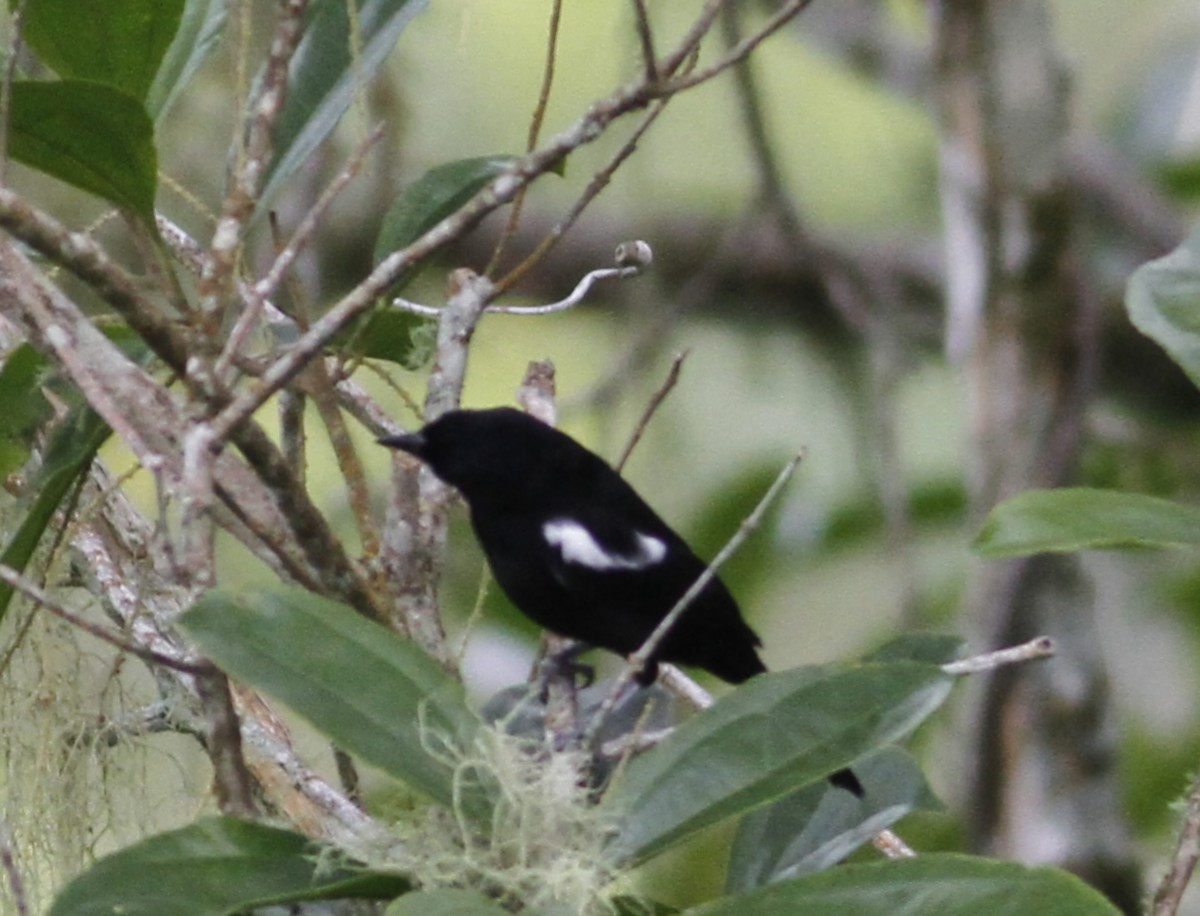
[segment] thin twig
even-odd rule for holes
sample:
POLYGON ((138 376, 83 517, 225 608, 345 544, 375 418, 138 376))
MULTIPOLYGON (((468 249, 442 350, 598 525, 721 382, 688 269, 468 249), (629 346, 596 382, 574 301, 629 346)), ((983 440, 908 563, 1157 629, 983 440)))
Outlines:
MULTIPOLYGON (((527 134, 526 153, 531 152, 536 148, 541 132, 554 80, 563 0, 553 0, 548 31, 546 56, 540 90, 527 134)), ((522 189, 514 199, 508 220, 498 239, 484 274, 490 276, 497 269, 505 246, 515 233, 520 222, 527 189, 522 189)))
POLYGON ((614 466, 618 472, 622 471, 634 449, 640 441, 649 423, 665 399, 677 384, 682 366, 690 351, 686 349, 676 354, 667 376, 647 405, 622 453, 614 466))
POLYGON ((810 4, 813 0, 792 0, 785 4, 755 33, 741 41, 718 61, 709 66, 672 79, 659 87, 659 93, 666 95, 673 95, 706 82, 745 60, 758 46, 793 19, 810 4))
POLYGON ((321 218, 337 196, 360 172, 368 154, 383 136, 383 126, 379 125, 367 135, 351 155, 343 168, 318 199, 299 224, 287 244, 280 250, 270 268, 252 287, 255 296, 265 300, 273 294, 282 278, 294 262, 299 253, 318 227, 321 218))
POLYGON ((678 45, 660 64, 659 71, 662 76, 671 77, 693 57, 703 39, 709 32, 722 9, 730 0, 709 0, 678 45))
POLYGON ((497 295, 509 290, 556 246, 595 198, 607 187, 616 171, 624 161, 632 155, 641 139, 665 109, 665 100, 658 100, 650 105, 648 110, 632 133, 603 168, 595 173, 587 186, 564 216, 547 232, 532 253, 503 277, 496 281, 497 295))
POLYGON ((184 674, 200 675, 209 673, 213 670, 211 664, 188 662, 130 642, 122 636, 105 627, 91 622, 68 610, 33 582, 17 571, 5 565, 0 565, 0 581, 20 592, 40 606, 66 622, 119 649, 152 664, 161 665, 184 674))
POLYGON ((615 706, 618 695, 644 668, 687 609, 716 576, 721 565, 729 559, 759 525, 768 510, 780 493, 805 455, 801 449, 785 466, 754 509, 726 544, 679 599, 637 651, 632 654, 616 679, 610 692, 595 715, 585 738, 585 744, 593 739, 600 725, 615 706))
POLYGON ((1170 864, 1154 895, 1150 916, 1175 916, 1200 856, 1200 778, 1193 782, 1187 800, 1184 820, 1170 864))
POLYGON ((942 665, 942 670, 948 674, 956 676, 974 674, 1004 666, 1047 658, 1055 655, 1055 646, 1053 640, 1046 636, 1041 636, 1020 645, 982 654, 942 665))
MULTIPOLYGON (((487 215, 511 201, 525 186, 556 167, 573 151, 597 139, 621 116, 646 105, 651 99, 672 97, 677 89, 650 86, 639 80, 594 103, 577 122, 550 139, 542 148, 519 159, 510 170, 498 176, 456 212, 437 224, 408 246, 389 255, 359 285, 331 307, 313 326, 264 372, 259 380, 225 409, 218 428, 233 429, 299 372, 339 331, 370 308, 399 275, 474 228, 487 215)), ((690 58, 727 0, 710 0, 678 47, 663 63, 662 72, 673 74, 690 58)), ((805 0, 795 0, 770 20, 763 32, 744 41, 726 58, 725 67, 739 62, 751 49, 805 7, 805 0)))
POLYGON ((248 125, 245 155, 235 171, 214 234, 199 286, 201 312, 215 316, 235 269, 247 222, 254 211, 273 147, 272 134, 285 102, 288 85, 289 64, 300 42, 308 0, 282 0, 279 5, 279 16, 265 64, 264 75, 248 125))
POLYGON ((648 14, 644 0, 633 0, 636 23, 636 28, 642 53, 645 81, 652 85, 658 82, 659 76, 653 37, 648 14))
POLYGON ((885 829, 874 836, 872 841, 874 846, 890 859, 912 858, 917 856, 916 852, 895 833, 889 829, 885 829))

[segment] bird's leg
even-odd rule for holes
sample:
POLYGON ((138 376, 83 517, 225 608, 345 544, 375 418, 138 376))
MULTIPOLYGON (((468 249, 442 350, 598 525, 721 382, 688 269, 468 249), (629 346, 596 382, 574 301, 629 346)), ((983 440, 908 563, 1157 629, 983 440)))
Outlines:
POLYGON ((579 642, 575 642, 562 651, 547 655, 543 659, 538 673, 539 695, 544 703, 547 697, 549 681, 557 676, 569 680, 581 690, 591 686, 595 679, 595 670, 593 666, 582 663, 577 660, 580 655, 590 650, 592 646, 579 642))

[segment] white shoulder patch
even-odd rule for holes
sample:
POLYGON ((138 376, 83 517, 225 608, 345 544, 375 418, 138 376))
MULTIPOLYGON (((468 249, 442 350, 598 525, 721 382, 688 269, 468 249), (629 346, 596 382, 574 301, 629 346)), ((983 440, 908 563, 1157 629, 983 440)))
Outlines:
POLYGON ((551 546, 558 548, 565 562, 582 566, 598 571, 631 570, 646 568, 662 561, 667 551, 667 545, 660 539, 640 532, 636 533, 637 548, 628 554, 613 552, 603 547, 585 526, 573 520, 564 518, 551 520, 543 525, 542 534, 551 546))

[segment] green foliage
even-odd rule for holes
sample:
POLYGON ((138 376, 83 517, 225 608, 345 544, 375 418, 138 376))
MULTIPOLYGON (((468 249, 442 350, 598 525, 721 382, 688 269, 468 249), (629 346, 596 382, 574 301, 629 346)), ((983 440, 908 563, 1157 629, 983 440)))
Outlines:
POLYGON ((139 216, 151 226, 157 182, 153 126, 141 102, 121 90, 105 84, 70 80, 50 82, 16 81, 11 88, 9 151, 15 159, 76 187, 99 196, 139 216))
POLYGON ((144 100, 179 25, 185 0, 119 0, 98 5, 92 0, 26 0, 22 5, 22 37, 41 59, 65 79, 105 84, 138 101, 144 100))
MULTIPOLYGON (((406 247, 465 204, 494 178, 513 167, 516 157, 496 155, 461 160, 444 164, 428 171, 402 191, 386 212, 374 249, 374 259, 377 264, 393 252, 406 247)), ((391 288, 393 293, 398 292, 414 275, 415 271, 405 271, 391 288)))
MULTIPOLYGON (((1024 492, 992 509, 975 542, 975 550, 988 557, 1013 557, 1041 552, 1107 548, 1200 546, 1200 510, 1152 497, 1113 491, 1078 488, 1024 492)), ((1126 299, 1128 314, 1137 328, 1160 344, 1196 384, 1200 386, 1200 226, 1176 250, 1139 268, 1129 280, 1126 299)))
POLYGON ((215 48, 227 18, 227 4, 222 0, 186 0, 177 31, 147 92, 145 101, 148 112, 156 120, 166 113, 202 63, 215 48))
POLYGON ((346 2, 313 3, 305 35, 292 62, 285 105, 274 131, 274 152, 255 213, 260 217, 269 211, 278 193, 338 124, 355 99, 379 71, 405 28, 426 5, 428 0, 355 0, 354 35, 346 2))
POLYGON ((419 369, 431 360, 436 344, 436 322, 412 313, 392 308, 384 302, 363 317, 352 323, 334 339, 334 345, 355 356, 389 361, 409 370, 419 369))
MULTIPOLYGON (((27 512, 0 555, 0 563, 22 572, 33 555, 46 529, 63 500, 87 470, 101 444, 109 437, 111 430, 99 415, 88 406, 78 406, 58 425, 46 449, 44 458, 35 483, 28 490, 35 495, 27 512)), ((12 587, 0 583, 0 622, 5 618, 13 593, 12 587)))
POLYGON ((0 429, 0 479, 6 478, 21 467, 29 458, 33 433, 51 414, 50 406, 40 391, 40 379, 46 368, 46 359, 30 345, 24 344, 9 353, 0 372, 0 429))
POLYGON ((1139 330, 1162 346, 1195 384, 1200 385, 1200 226, 1179 247, 1165 256, 1141 266, 1132 276, 1127 287, 1126 304, 1129 317, 1139 330))
POLYGON ((865 661, 885 662, 892 661, 914 661, 941 665, 962 657, 966 643, 959 637, 952 635, 915 631, 894 637, 865 657, 865 661))
POLYGON ((687 911, 688 916, 776 916, 793 913, 809 916, 891 916, 920 913, 926 916, 1030 916, 1116 916, 1120 912, 1095 890, 1063 871, 1045 868, 1029 868, 1015 864, 957 855, 935 854, 863 865, 848 865, 798 879, 772 884, 747 894, 727 898, 687 911))
POLYGON ((614 842, 612 854, 618 862, 642 862, 709 825, 766 804, 814 782, 909 733, 948 696, 951 678, 933 664, 899 663, 808 667, 759 676, 679 727, 670 740, 635 759, 605 801, 627 814, 620 835, 614 842))
POLYGON ((226 916, 266 905, 339 898, 390 899, 407 891, 409 884, 401 877, 370 872, 352 864, 331 862, 320 846, 299 834, 229 818, 205 818, 186 827, 149 838, 102 859, 64 888, 47 915, 53 916, 226 916))
POLYGON ((917 808, 941 809, 915 761, 900 748, 891 747, 854 764, 854 772, 866 790, 863 799, 825 783, 815 783, 743 818, 732 847, 726 888, 729 893, 747 892, 765 884, 825 870, 844 860, 852 852, 917 808))
POLYGON ((419 892, 403 896, 390 905, 385 912, 385 916, 503 916, 506 912, 503 908, 477 892, 457 889, 445 889, 419 892))
MULTIPOLYGON (((455 802, 454 771, 446 756, 460 755, 471 745, 479 722, 465 705, 462 685, 418 647, 339 604, 296 588, 234 596, 211 592, 182 617, 181 624, 204 652, 230 674, 280 699, 349 752, 378 767, 447 807, 455 802)), ((471 788, 464 790, 470 807, 471 788)))
POLYGON ((975 542, 977 551, 989 557, 1011 557, 1041 552, 1140 547, 1171 547, 1200 546, 1200 510, 1158 498, 1115 491, 1080 488, 1028 491, 1002 503, 989 514, 975 542))
MULTIPOLYGON (((877 653, 893 660, 801 669, 757 677, 677 728, 668 740, 632 761, 593 815, 586 812, 587 789, 569 755, 546 756, 543 743, 496 735, 465 708, 460 684, 411 644, 343 607, 300 590, 237 597, 210 594, 180 619, 185 630, 223 670, 282 699, 338 744, 457 812, 469 811, 471 783, 456 782, 450 770, 487 736, 513 751, 514 780, 491 773, 503 790, 467 824, 469 833, 445 848, 461 856, 460 842, 478 846, 452 890, 432 887, 392 903, 391 916, 412 912, 484 916, 497 906, 476 891, 501 887, 510 896, 546 880, 571 858, 527 859, 510 880, 503 864, 536 840, 554 854, 583 850, 601 884, 580 883, 602 893, 612 869, 645 860, 710 824, 751 810, 735 845, 730 887, 747 892, 701 908, 694 913, 865 912, 885 893, 930 904, 920 911, 935 914, 964 912, 943 895, 955 885, 979 906, 1002 892, 1042 913, 1100 914, 1095 895, 1061 874, 941 856, 926 871, 898 873, 889 865, 843 868, 792 881, 794 876, 827 868, 880 829, 932 799, 914 763, 890 744, 906 735, 945 698, 953 681, 936 665, 909 659, 950 657, 958 642, 926 635, 900 640, 877 653), (851 762, 868 790, 863 801, 818 781, 851 762), (580 809, 579 818, 545 818, 561 807, 580 809), (539 812, 531 818, 520 811, 526 803, 539 812)), ((169 912, 213 916, 265 903, 337 897, 399 896, 422 871, 412 830, 399 833, 390 871, 413 862, 408 880, 342 867, 313 868, 320 857, 304 837, 217 818, 147 840, 100 861, 63 891, 51 916, 98 916, 119 906, 130 914, 165 912, 164 900, 187 901, 169 912)), ((626 899, 616 907, 627 914, 668 912, 654 904, 626 899)), ((553 916, 562 910, 564 902, 534 905, 532 912, 553 916)))

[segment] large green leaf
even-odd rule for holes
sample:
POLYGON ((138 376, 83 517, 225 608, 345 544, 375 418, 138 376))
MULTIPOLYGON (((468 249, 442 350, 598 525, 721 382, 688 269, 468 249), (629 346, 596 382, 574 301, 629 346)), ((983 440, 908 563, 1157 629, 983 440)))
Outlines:
POLYGON ((1133 324, 1142 332, 1160 344, 1184 370, 1195 384, 1200 385, 1200 226, 1178 248, 1161 258, 1144 264, 1131 277, 1126 290, 1126 307, 1133 324))
POLYGON ((213 591, 182 616, 181 624, 211 659, 232 675, 280 699, 342 747, 447 806, 453 803, 453 770, 445 755, 469 748, 479 722, 465 704, 463 686, 412 643, 363 618, 341 605, 296 588, 234 596, 213 591))
POLYGON ((359 34, 352 37, 346 0, 327 0, 313 5, 312 16, 291 66, 287 98, 274 133, 275 152, 258 205, 258 216, 269 210, 276 194, 319 145, 332 132, 357 95, 369 85, 409 22, 427 5, 428 0, 356 0, 359 34))
POLYGON ((475 891, 456 889, 438 889, 407 894, 393 902, 385 911, 385 916, 506 916, 507 911, 498 904, 475 891))
POLYGON ((299 834, 229 818, 212 817, 174 831, 154 836, 102 859, 63 888, 47 916, 228 916, 254 907, 311 900, 351 898, 390 899, 406 892, 411 885, 401 877, 369 872, 354 866, 333 864, 317 844, 299 834))
POLYGON ((635 759, 605 801, 625 812, 620 833, 614 842, 613 855, 620 861, 640 862, 708 825, 762 806, 821 778, 906 735, 947 697, 951 680, 938 666, 911 662, 801 668, 757 677, 679 727, 667 742, 635 759))
POLYGON ((9 151, 15 159, 137 214, 153 226, 153 210, 157 181, 153 126, 142 104, 130 95, 108 85, 72 80, 50 82, 16 81, 11 88, 9 151))
MULTIPOLYGON (((510 169, 517 160, 514 156, 494 155, 454 161, 431 169, 405 188, 389 208, 384 218, 374 249, 374 259, 377 264, 393 252, 406 247, 466 203, 497 176, 510 169)), ((403 285, 404 278, 397 280, 396 289, 403 285)))
POLYGON ((825 783, 815 783, 747 815, 740 824, 731 851, 726 888, 729 893, 743 892, 779 880, 794 878, 829 868, 916 808, 940 808, 940 804, 931 793, 918 766, 906 752, 892 746, 854 765, 854 772, 866 789, 862 799, 825 783))
POLYGON ((146 96, 146 107, 153 119, 158 120, 169 109, 195 72, 215 47, 227 19, 227 3, 223 0, 186 0, 179 26, 146 96))
POLYGON ((22 19, 22 38, 39 56, 63 78, 107 84, 138 100, 144 100, 161 62, 179 26, 185 0, 110 0, 100 3, 90 0, 24 0, 22 19))
POLYGON ((996 506, 989 515, 974 543, 977 552, 990 557, 1011 557, 1050 551, 1060 552, 1081 550, 1141 547, 1181 547, 1200 546, 1200 510, 1158 498, 1118 491, 1083 488, 1065 488, 1024 492, 996 506))
POLYGON ((1117 916, 1121 913, 1099 893, 1071 874, 1051 868, 1030 868, 1015 864, 952 854, 930 854, 913 858, 861 865, 849 865, 794 880, 776 883, 743 895, 729 897, 685 911, 686 916, 784 916, 791 913, 807 916, 1016 916, 1117 916))
MULTIPOLYGON (((36 494, 28 510, 0 555, 0 563, 18 571, 23 571, 33 555, 46 529, 62 501, 89 466, 100 446, 112 431, 99 415, 89 407, 83 405, 73 409, 57 427, 47 447, 36 485, 29 489, 36 494)), ((4 619, 13 594, 12 587, 0 582, 0 622, 4 619)))

